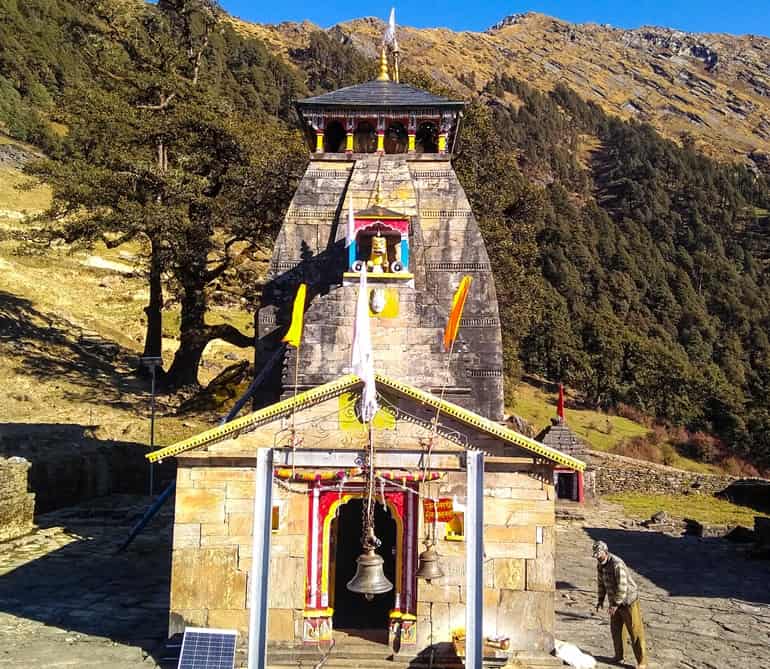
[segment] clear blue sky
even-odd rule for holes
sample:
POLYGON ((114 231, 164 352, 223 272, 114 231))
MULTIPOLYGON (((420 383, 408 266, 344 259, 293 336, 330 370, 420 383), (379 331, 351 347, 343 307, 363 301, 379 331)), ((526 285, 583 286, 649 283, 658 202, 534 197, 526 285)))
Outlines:
MULTIPOLYGON (((727 32, 737 34, 750 33, 770 36, 770 0, 531 0, 526 2, 491 0, 444 0, 440 2, 407 2, 395 4, 398 23, 419 27, 443 26, 458 30, 483 30, 509 14, 530 11, 545 13, 568 21, 607 23, 619 27, 636 27, 644 25, 656 25, 697 32, 727 32)), ((261 0, 218 0, 227 11, 246 20, 267 23, 307 20, 324 27, 353 18, 370 15, 388 18, 391 2, 371 3, 348 0, 320 1, 297 0, 280 2, 261 0)))

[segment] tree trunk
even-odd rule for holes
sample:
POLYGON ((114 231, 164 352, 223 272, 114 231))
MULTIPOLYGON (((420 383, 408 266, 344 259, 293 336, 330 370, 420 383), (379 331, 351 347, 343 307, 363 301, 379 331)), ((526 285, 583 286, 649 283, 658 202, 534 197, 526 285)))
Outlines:
POLYGON ((149 287, 150 293, 148 305, 144 309, 147 319, 147 323, 143 357, 160 357, 162 350, 162 318, 163 292, 161 278, 161 262, 157 242, 151 241, 151 252, 149 278, 149 287))
POLYGON ((198 384, 197 377, 199 364, 204 350, 210 339, 205 323, 206 301, 204 288, 195 282, 184 285, 181 303, 180 336, 180 344, 166 378, 167 385, 171 387, 180 387, 198 384))
POLYGON ((209 342, 215 339, 222 339, 238 347, 254 346, 254 340, 228 324, 212 325, 205 325, 206 301, 204 287, 197 284, 185 285, 181 306, 180 345, 165 379, 166 387, 173 388, 198 385, 198 370, 204 350, 209 342))

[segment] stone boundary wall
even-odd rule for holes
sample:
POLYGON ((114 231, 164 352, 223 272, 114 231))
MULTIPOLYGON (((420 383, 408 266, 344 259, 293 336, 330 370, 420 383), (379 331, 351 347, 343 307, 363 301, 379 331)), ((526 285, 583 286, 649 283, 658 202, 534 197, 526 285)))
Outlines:
POLYGON ((724 489, 738 478, 732 476, 697 473, 608 453, 593 451, 587 451, 584 456, 585 461, 593 468, 593 493, 598 496, 625 492, 649 494, 682 494, 688 492, 696 492, 712 495, 724 489))
POLYGON ((27 480, 30 464, 27 460, 17 457, 10 458, 0 458, 0 542, 20 537, 30 532, 33 527, 33 520, 35 496, 27 491, 27 480))

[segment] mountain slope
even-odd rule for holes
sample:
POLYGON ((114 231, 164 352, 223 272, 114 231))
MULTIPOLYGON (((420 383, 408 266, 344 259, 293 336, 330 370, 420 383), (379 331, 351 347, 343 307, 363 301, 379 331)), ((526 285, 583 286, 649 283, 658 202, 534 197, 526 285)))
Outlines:
MULTIPOLYGON (((547 92, 560 83, 568 86, 586 100, 598 103, 604 111, 625 118, 648 122, 668 138, 679 140, 683 132, 692 136, 700 150, 719 159, 734 160, 755 152, 770 153, 770 39, 764 37, 685 33, 663 28, 619 29, 597 24, 573 24, 536 13, 508 17, 484 33, 399 27, 398 35, 404 67, 420 70, 468 95, 479 91, 497 75, 507 74, 547 92)), ((306 45, 311 33, 320 29, 310 23, 284 23, 272 26, 237 22, 240 30, 256 35, 290 57, 296 48, 306 45)), ((385 25, 377 19, 365 18, 341 24, 330 31, 350 40, 359 49, 374 59, 385 25)))

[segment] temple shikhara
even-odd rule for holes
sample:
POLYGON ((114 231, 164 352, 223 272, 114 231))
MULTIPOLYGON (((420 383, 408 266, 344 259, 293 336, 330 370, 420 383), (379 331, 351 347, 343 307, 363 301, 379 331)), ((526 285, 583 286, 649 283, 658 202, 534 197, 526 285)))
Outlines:
POLYGON ((553 657, 555 471, 582 472, 582 461, 503 427, 503 358, 500 321, 492 269, 478 225, 450 161, 464 104, 397 82, 397 50, 383 51, 378 79, 296 102, 312 156, 277 237, 258 319, 257 374, 252 412, 151 454, 149 459, 178 458, 171 585, 170 633, 192 626, 237 629, 239 647, 248 648, 266 615, 267 666, 311 666, 325 653, 329 662, 350 654, 368 668, 388 659, 412 666, 559 666, 553 657), (482 658, 465 649, 468 638, 481 638, 482 658), (267 482, 260 480, 260 453, 269 454, 267 482), (264 537, 260 536, 266 503, 269 523, 264 537), (482 463, 476 484, 471 475, 472 463, 482 463))

